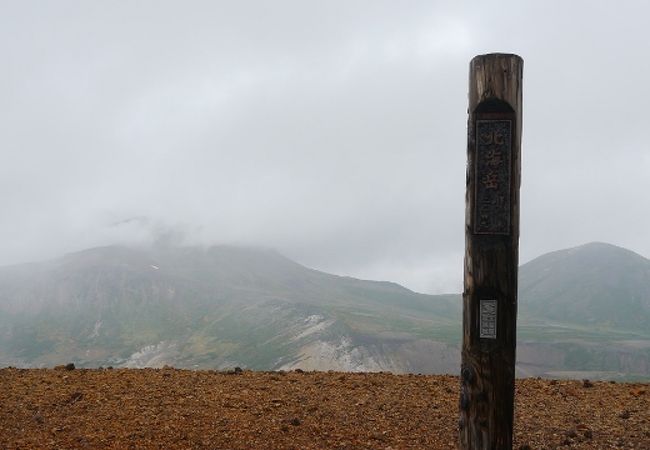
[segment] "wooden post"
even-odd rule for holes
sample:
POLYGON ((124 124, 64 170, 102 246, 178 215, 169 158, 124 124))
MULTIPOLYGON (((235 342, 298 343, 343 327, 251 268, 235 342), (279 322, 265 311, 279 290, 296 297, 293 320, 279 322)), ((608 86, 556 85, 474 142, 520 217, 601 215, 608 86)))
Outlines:
POLYGON ((470 63, 465 227, 466 245, 464 268, 463 325, 460 408, 460 448, 464 450, 504 450, 512 448, 514 399, 519 220, 520 153, 522 121, 522 83, 523 61, 519 56, 508 54, 488 54, 475 57, 470 63))

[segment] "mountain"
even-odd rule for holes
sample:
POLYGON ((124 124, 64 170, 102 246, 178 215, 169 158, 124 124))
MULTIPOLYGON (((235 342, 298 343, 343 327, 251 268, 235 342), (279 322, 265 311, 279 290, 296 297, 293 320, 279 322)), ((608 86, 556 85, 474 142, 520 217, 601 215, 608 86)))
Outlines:
POLYGON ((635 374, 646 379, 650 376, 650 260, 626 249, 603 243, 591 243, 586 245, 545 254, 520 267, 519 276, 519 309, 517 355, 520 374, 541 374, 550 376, 589 377, 593 378, 635 374))
MULTIPOLYGON (((430 296, 416 293, 394 283, 370 281, 332 275, 301 266, 272 250, 218 246, 209 248, 140 248, 104 247, 78 252, 53 261, 0 268, 0 365, 51 366, 71 361, 80 367, 106 365, 134 367, 170 365, 194 368, 223 368, 239 366, 262 370, 295 368, 327 370, 457 373, 461 332, 461 303, 459 295, 430 296)), ((606 244, 594 243, 541 256, 519 268, 518 375, 608 378, 650 377, 650 261, 630 251, 606 244)))
POLYGON ((299 366, 318 369, 335 368, 346 370, 449 371, 457 364, 456 352, 450 344, 424 339, 422 335, 455 332, 460 306, 454 296, 434 297, 415 293, 394 283, 369 281, 331 275, 304 267, 270 250, 220 246, 207 249, 193 248, 133 249, 118 247, 97 248, 73 254, 51 262, 7 267, 0 270, 0 362, 33 366, 52 365, 71 359, 81 366, 112 365, 137 366, 170 364, 188 367, 227 367, 240 366, 263 369, 299 366), (431 357, 422 358, 422 352, 429 352, 431 357))
POLYGON ((593 243, 574 248, 553 252, 542 256, 522 266, 519 273, 521 308, 531 317, 542 317, 546 320, 560 322, 567 321, 588 326, 596 326, 634 330, 642 332, 650 330, 650 260, 628 250, 608 244, 600 243, 593 243))

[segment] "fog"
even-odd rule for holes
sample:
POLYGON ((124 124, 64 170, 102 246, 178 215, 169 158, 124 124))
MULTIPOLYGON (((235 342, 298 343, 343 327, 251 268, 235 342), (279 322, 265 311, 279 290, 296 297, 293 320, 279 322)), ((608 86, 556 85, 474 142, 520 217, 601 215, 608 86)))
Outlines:
POLYGON ((650 256, 650 216, 647 197, 650 190, 650 149, 644 134, 650 121, 650 58, 649 8, 644 1, 445 2, 335 1, 327 2, 123 1, 103 2, 67 1, 0 2, 0 53, 4 70, 0 71, 0 265, 46 259, 93 246, 150 243, 164 237, 182 245, 239 244, 272 247, 301 264, 338 274, 395 281, 423 293, 460 292, 462 275, 468 64, 475 54, 510 51, 524 57, 524 127, 522 147, 521 258, 522 263, 545 252, 601 240, 650 256))

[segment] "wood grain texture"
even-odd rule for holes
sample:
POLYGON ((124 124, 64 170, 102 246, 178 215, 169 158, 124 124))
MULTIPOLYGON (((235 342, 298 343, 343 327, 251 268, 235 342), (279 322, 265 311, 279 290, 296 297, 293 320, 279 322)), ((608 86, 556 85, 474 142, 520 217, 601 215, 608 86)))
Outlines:
POLYGON ((465 226, 466 246, 464 270, 463 315, 463 336, 459 431, 460 449, 504 450, 512 448, 517 302, 518 243, 519 239, 519 195, 521 158, 522 88, 523 61, 518 55, 502 54, 489 54, 476 57, 470 62, 466 191, 466 215, 465 226), (508 160, 510 172, 506 180, 509 184, 509 228, 506 234, 475 234, 477 182, 477 151, 476 121, 493 120, 512 120, 510 154, 508 160), (482 300, 497 300, 497 330, 495 339, 480 338, 480 301, 482 300))

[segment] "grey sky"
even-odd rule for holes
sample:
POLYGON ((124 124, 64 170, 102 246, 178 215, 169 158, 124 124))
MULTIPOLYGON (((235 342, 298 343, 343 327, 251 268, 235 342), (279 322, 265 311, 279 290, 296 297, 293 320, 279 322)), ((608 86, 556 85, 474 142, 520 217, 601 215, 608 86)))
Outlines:
POLYGON ((146 242, 172 229, 187 243, 232 243, 270 246, 306 265, 335 273, 395 281, 424 292, 460 291, 462 274, 466 114, 468 64, 473 55, 497 51, 518 53, 525 59, 521 262, 548 251, 596 240, 610 242, 650 256, 650 147, 646 136, 650 119, 650 9, 645 1, 436 2, 354 1, 0 1, 0 199, 0 265, 46 258, 96 245, 146 242))

